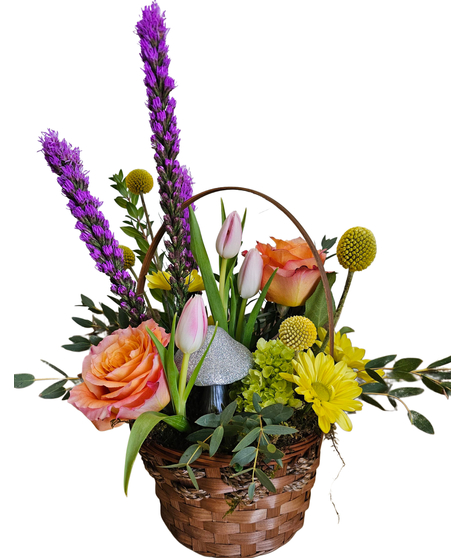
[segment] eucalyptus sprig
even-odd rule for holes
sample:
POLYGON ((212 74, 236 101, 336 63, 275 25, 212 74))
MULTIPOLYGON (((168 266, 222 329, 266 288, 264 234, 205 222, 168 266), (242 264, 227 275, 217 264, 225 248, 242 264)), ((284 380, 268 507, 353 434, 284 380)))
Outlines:
POLYGON ((401 387, 393 389, 393 382, 414 382, 420 380, 429 389, 448 398, 451 394, 450 369, 442 367, 451 362, 451 356, 434 362, 422 369, 417 369, 423 362, 418 358, 404 358, 395 361, 392 367, 385 366, 396 359, 396 355, 388 355, 371 360, 367 363, 364 370, 373 381, 362 385, 363 394, 359 397, 365 402, 385 411, 384 407, 371 396, 382 396, 387 397, 390 404, 396 410, 398 401, 406 408, 410 423, 428 434, 434 434, 434 428, 428 419, 416 411, 410 409, 403 400, 403 398, 419 395, 425 390, 418 387, 401 387), (381 370, 389 371, 384 377, 377 372, 381 370))
POLYGON ((188 447, 177 464, 168 465, 166 468, 185 467, 194 485, 198 490, 198 484, 192 472, 191 464, 202 455, 203 451, 208 451, 211 458, 220 450, 226 451, 234 444, 232 451, 233 455, 229 465, 237 471, 231 477, 251 472, 251 480, 248 490, 249 499, 253 500, 257 480, 268 490, 274 493, 276 489, 269 477, 263 469, 262 465, 275 461, 281 468, 284 453, 277 448, 273 442, 278 436, 293 434, 298 430, 282 424, 292 416, 294 410, 279 403, 262 408, 260 404, 261 400, 257 393, 253 397, 255 413, 243 413, 235 414, 238 405, 235 401, 231 403, 219 414, 210 413, 199 418, 196 423, 203 428, 188 435, 186 440, 196 442, 188 447), (249 468, 243 469, 247 464, 251 464, 249 468))

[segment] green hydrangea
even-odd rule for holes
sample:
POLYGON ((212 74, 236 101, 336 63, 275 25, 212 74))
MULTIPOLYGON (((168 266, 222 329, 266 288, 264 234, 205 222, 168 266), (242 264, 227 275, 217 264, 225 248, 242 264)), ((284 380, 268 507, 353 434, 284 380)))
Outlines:
POLYGON ((253 401, 253 394, 257 393, 261 398, 263 407, 278 403, 296 408, 300 408, 303 404, 301 400, 295 397, 293 384, 280 376, 280 372, 293 373, 292 361, 296 352, 287 347, 278 339, 267 341, 260 339, 257 344, 257 350, 253 353, 255 368, 250 370, 248 375, 231 391, 231 397, 236 399, 239 411, 254 412, 253 401))

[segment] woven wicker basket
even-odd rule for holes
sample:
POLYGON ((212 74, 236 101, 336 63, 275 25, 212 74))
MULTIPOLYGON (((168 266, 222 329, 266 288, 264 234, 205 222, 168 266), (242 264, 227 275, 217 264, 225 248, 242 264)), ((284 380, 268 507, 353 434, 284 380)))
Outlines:
POLYGON ((195 489, 185 469, 167 469, 161 467, 179 462, 182 453, 150 443, 144 444, 140 451, 146 469, 156 481, 156 494, 160 501, 162 519, 176 539, 182 544, 198 554, 215 557, 253 557, 269 553, 287 543, 303 525, 305 512, 309 505, 311 492, 319 463, 322 436, 315 436, 288 448, 283 459, 283 468, 276 467, 272 481, 277 491, 274 495, 258 484, 253 502, 248 499, 247 490, 250 483, 250 473, 230 479, 227 475, 235 472, 228 467, 232 456, 220 455, 212 457, 203 455, 195 461, 194 473, 200 489, 195 489), (229 513, 233 504, 238 504, 233 512, 229 513))
MULTIPOLYGON (((195 461, 194 473, 200 489, 194 487, 185 469, 176 468, 166 469, 161 467, 179 462, 182 453, 145 441, 140 451, 146 469, 156 481, 156 493, 160 500, 162 519, 179 542, 190 549, 204 556, 227 557, 251 557, 263 555, 277 549, 290 540, 303 524, 305 512, 309 505, 311 489, 315 481, 323 436, 315 435, 296 445, 289 447, 282 459, 283 467, 272 469, 272 481, 276 489, 276 494, 270 493, 256 481, 257 485, 253 502, 248 499, 248 487, 251 481, 250 473, 230 478, 235 471, 228 467, 232 456, 216 455, 212 458, 203 455, 195 461)), ((207 195, 228 190, 239 191, 259 196, 271 203, 281 211, 294 223, 311 249, 320 272, 328 309, 329 348, 332 355, 334 344, 334 323, 330 288, 319 253, 308 234, 291 212, 267 195, 247 188, 230 186, 214 188, 197 194, 182 204, 181 210, 207 195)), ((151 261, 165 232, 165 225, 162 225, 152 241, 141 268, 136 293, 142 293, 151 261)))

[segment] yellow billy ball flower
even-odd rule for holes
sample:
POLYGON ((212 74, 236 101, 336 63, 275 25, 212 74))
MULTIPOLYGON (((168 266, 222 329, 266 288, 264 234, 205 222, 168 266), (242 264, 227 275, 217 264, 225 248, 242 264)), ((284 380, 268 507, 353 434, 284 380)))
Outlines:
POLYGON ((309 349, 314 343, 317 337, 317 331, 315 326, 311 320, 303 316, 293 316, 283 321, 279 330, 279 338, 285 346, 297 351, 309 349))
POLYGON ((135 261, 135 255, 133 251, 129 248, 125 246, 119 244, 119 248, 123 250, 124 265, 124 269, 128 269, 132 267, 134 265, 135 261))
POLYGON ((152 175, 148 171, 141 169, 137 169, 130 172, 125 179, 126 185, 129 191, 135 194, 147 194, 153 188, 154 182, 152 175))
POLYGON ((362 402, 354 400, 363 392, 356 379, 357 375, 343 361, 336 364, 331 356, 320 353, 315 357, 310 350, 306 352, 300 352, 295 360, 293 360, 294 374, 284 373, 280 374, 283 378, 296 384, 295 392, 304 396, 305 402, 312 403, 312 407, 318 418, 319 427, 324 433, 328 433, 332 423, 336 423, 344 430, 349 431, 353 428, 351 421, 344 411, 351 412, 362 410, 362 402))
POLYGON ((372 232, 368 229, 361 227, 353 227, 345 232, 340 239, 337 248, 337 255, 340 265, 351 272, 365 270, 374 260, 376 253, 376 241, 372 232))

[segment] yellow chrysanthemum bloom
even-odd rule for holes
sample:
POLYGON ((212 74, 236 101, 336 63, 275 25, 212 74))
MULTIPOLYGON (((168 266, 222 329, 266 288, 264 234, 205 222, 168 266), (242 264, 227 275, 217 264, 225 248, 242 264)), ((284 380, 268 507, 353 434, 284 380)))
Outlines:
POLYGON ((125 180, 126 185, 129 191, 135 194, 145 194, 151 191, 152 187, 153 189, 154 181, 152 175, 148 171, 141 169, 135 169, 128 174, 125 180))
POLYGON ((337 255, 340 265, 352 272, 364 270, 372 263, 376 255, 376 241, 374 235, 370 230, 363 227, 353 227, 345 232, 341 237, 337 246, 337 255))
POLYGON ((312 403, 312 407, 318 418, 319 427, 324 433, 328 433, 332 423, 336 423, 344 430, 349 431, 353 428, 351 421, 344 411, 352 412, 362 410, 362 402, 353 400, 363 392, 356 379, 357 374, 350 369, 344 362, 335 363, 331 356, 320 353, 315 357, 310 350, 306 352, 300 352, 296 359, 292 361, 295 374, 281 373, 282 378, 297 384, 296 393, 303 395, 306 402, 312 403))
MULTIPOLYGON (((160 271, 158 272, 153 272, 147 275, 146 278, 149 289, 154 289, 171 290, 171 286, 170 282, 171 274, 165 271, 160 271)), ((202 277, 198 273, 198 271, 194 269, 190 273, 185 279, 185 283, 188 287, 188 292, 197 292, 205 289, 202 277)))
POLYGON ((309 349, 315 342, 317 335, 316 327, 311 320, 303 316, 293 316, 283 321, 279 329, 279 333, 278 335, 283 344, 296 351, 309 349))
POLYGON ((129 248, 125 246, 119 244, 119 248, 123 250, 124 268, 124 269, 128 269, 130 268, 134 265, 135 261, 135 255, 133 251, 129 248))
MULTIPOLYGON (((357 376, 366 383, 374 382, 374 380, 364 371, 366 363, 370 362, 370 359, 364 359, 365 353, 364 349, 353 346, 352 343, 345 333, 341 335, 340 331, 334 335, 334 358, 335 362, 345 362, 347 366, 357 371, 357 376)), ((318 328, 318 338, 314 343, 320 347, 325 338, 327 331, 323 328, 318 328)), ((385 375, 383 370, 375 370, 381 376, 385 375)), ((327 345, 324 352, 329 355, 329 346, 327 345)))

